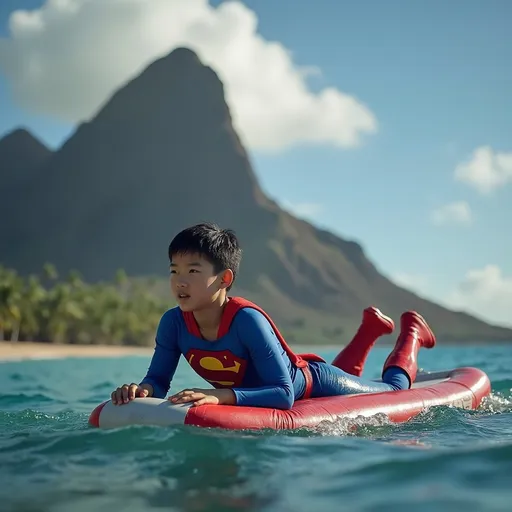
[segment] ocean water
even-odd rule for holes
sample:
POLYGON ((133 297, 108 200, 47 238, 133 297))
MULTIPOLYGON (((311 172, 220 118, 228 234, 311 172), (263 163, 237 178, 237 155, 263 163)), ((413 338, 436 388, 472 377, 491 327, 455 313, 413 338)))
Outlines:
MULTIPOLYGON (((42 360, 0 363, 0 512, 164 511, 225 512, 235 511, 332 512, 347 511, 512 511, 512 345, 464 348, 440 347, 420 353, 420 366, 431 371, 463 366, 476 366, 487 372, 492 382, 492 394, 477 412, 441 407, 426 412, 407 423, 394 425, 381 418, 339 422, 313 430, 286 432, 233 432, 182 426, 169 428, 129 427, 105 432, 87 426, 88 414, 119 384, 141 379, 148 365, 148 358, 42 360)), ((364 375, 376 379, 389 349, 376 346, 370 356, 364 375)), ((205 385, 182 363, 175 379, 176 388, 205 385)), ((316 349, 325 358, 333 358, 334 351, 316 349)))

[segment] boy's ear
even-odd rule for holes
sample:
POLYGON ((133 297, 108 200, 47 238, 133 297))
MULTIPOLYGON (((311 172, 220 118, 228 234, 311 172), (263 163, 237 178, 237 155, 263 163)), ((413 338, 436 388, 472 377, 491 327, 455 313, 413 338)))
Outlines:
POLYGON ((225 270, 222 276, 221 283, 221 288, 225 288, 229 287, 232 283, 234 278, 234 275, 231 269, 226 269, 228 270, 225 270))

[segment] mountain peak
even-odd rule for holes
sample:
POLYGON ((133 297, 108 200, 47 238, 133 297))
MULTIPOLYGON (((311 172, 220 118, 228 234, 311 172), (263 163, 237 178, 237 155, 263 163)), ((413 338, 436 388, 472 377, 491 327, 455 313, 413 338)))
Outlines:
POLYGON ((0 184, 5 185, 7 178, 12 176, 16 182, 22 181, 28 176, 32 175, 35 171, 53 152, 48 148, 28 130, 20 127, 10 132, 0 140, 0 168, 2 172, 0 176, 1 181, 0 184))
POLYGON ((4 137, 0 139, 0 153, 4 151, 20 151, 18 150, 27 151, 38 150, 38 151, 50 153, 52 151, 47 147, 27 129, 23 127, 18 127, 5 135, 4 137))
POLYGON ((173 50, 165 57, 163 59, 169 60, 173 60, 177 65, 192 64, 203 66, 196 52, 191 49, 187 47, 178 47, 173 50))

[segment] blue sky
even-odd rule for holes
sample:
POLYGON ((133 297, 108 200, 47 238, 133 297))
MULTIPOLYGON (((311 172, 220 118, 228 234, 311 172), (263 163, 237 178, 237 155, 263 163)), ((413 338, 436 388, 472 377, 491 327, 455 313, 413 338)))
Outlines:
MULTIPOLYGON (((257 35, 265 41, 277 41, 290 52, 294 66, 311 66, 317 69, 305 82, 314 96, 330 86, 353 97, 372 112, 376 130, 362 134, 358 147, 340 147, 328 139, 315 143, 303 141, 270 150, 257 142, 248 148, 259 179, 267 194, 316 224, 360 242, 379 269, 420 293, 450 306, 464 308, 496 322, 512 324, 512 205, 512 94, 512 30, 512 2, 463 0, 419 2, 388 1, 336 2, 327 0, 275 2, 247 1, 243 4, 258 17, 257 35), (486 166, 475 162, 473 179, 456 180, 456 167, 470 162, 479 147, 495 158, 486 166), (484 183, 496 183, 484 191, 484 183)), ((13 88, 24 86, 11 67, 3 65, 0 45, 0 135, 22 124, 55 148, 73 131, 73 122, 62 118, 57 102, 45 115, 35 99, 11 94, 13 88)), ((14 39, 7 30, 7 19, 14 9, 38 9, 44 2, 40 0, 2 0, 0 7, 0 38, 14 39)), ((246 130, 257 140, 257 127, 246 130)), ((315 117, 321 132, 323 122, 315 117)))

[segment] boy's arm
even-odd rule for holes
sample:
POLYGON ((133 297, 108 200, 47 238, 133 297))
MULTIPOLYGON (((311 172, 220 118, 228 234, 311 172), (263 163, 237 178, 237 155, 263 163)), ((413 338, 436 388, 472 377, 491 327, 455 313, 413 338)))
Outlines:
POLYGON ((246 406, 254 406, 284 409, 290 409, 294 402, 294 394, 293 385, 288 368, 282 355, 283 350, 280 343, 267 319, 256 310, 246 309, 243 314, 239 314, 235 320, 239 338, 248 349, 253 363, 262 383, 259 388, 233 388, 237 405, 246 406))
POLYGON ((177 328, 172 311, 168 311, 161 319, 157 330, 155 350, 149 367, 146 375, 139 385, 150 391, 150 396, 158 398, 165 398, 178 364, 181 353, 177 341, 177 328))

